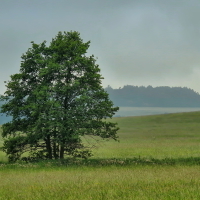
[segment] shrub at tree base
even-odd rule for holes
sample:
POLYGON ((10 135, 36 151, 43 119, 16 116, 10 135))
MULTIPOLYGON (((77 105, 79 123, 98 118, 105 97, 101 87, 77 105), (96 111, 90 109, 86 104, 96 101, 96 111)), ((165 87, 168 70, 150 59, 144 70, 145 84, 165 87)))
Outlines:
POLYGON ((2 112, 13 117, 12 121, 2 125, 2 135, 4 139, 3 151, 7 153, 10 161, 15 161, 21 158, 25 152, 31 153, 29 158, 36 157, 44 159, 63 159, 65 155, 84 157, 85 158, 91 155, 90 149, 85 147, 81 139, 83 135, 96 136, 103 138, 110 138, 116 140, 118 127, 114 124, 103 119, 112 117, 119 108, 114 107, 107 94, 101 85, 101 79, 100 70, 93 55, 88 57, 86 55, 90 42, 83 43, 79 33, 70 31, 72 32, 59 32, 57 36, 52 40, 49 46, 46 46, 46 41, 40 44, 36 44, 32 42, 32 46, 22 57, 20 72, 11 76, 11 80, 7 84, 7 89, 5 93, 0 99, 7 102, 2 106, 2 112))

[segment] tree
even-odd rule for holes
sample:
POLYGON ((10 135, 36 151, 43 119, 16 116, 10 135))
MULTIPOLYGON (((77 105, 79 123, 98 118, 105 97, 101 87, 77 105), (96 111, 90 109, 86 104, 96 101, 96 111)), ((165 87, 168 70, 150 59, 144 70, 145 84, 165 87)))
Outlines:
POLYGON ((40 44, 32 42, 32 46, 22 57, 20 72, 11 76, 11 80, 6 85, 7 89, 1 99, 7 102, 2 107, 2 112, 13 117, 12 121, 2 125, 2 135, 4 139, 3 151, 7 153, 10 161, 15 161, 21 158, 23 153, 27 152, 31 155, 38 157, 50 159, 63 159, 65 155, 88 157, 91 152, 84 148, 85 146, 82 141, 82 136, 96 136, 105 139, 105 138, 117 140, 117 128, 116 123, 109 122, 106 118, 111 118, 119 108, 113 107, 113 103, 109 98, 108 94, 101 85, 101 79, 100 70, 93 55, 87 57, 86 55, 90 42, 84 43, 78 32, 59 32, 56 37, 52 40, 49 46, 46 46, 46 40, 40 44))

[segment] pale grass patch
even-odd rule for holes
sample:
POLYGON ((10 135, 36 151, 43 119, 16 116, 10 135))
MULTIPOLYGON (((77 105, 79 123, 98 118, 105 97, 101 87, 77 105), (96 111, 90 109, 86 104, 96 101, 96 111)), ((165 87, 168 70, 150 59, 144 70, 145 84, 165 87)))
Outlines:
POLYGON ((94 200, 106 199, 110 200, 115 199, 171 199, 199 199, 200 197, 199 187, 200 183, 200 166, 194 166, 190 167, 186 166, 178 166, 174 167, 166 166, 159 167, 159 166, 154 167, 150 166, 139 166, 137 167, 108 167, 98 168, 84 167, 49 170, 44 171, 42 170, 31 171, 27 170, 23 171, 21 170, 0 172, 1 179, 0 186, 0 199, 61 199, 96 199, 94 200))

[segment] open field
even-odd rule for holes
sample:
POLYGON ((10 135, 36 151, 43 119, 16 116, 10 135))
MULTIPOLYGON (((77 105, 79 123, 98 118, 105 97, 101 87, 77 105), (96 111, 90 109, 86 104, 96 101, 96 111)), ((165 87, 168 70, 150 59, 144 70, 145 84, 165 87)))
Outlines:
POLYGON ((186 158, 191 156, 196 157, 200 157, 200 112, 190 112, 188 113, 181 113, 173 114, 157 115, 137 117, 132 117, 116 118, 112 119, 119 124, 120 129, 119 134, 120 142, 118 143, 111 141, 108 143, 104 143, 104 146, 99 148, 94 156, 101 158, 109 158, 113 157, 120 158, 129 158, 141 156, 142 157, 164 158, 168 157, 177 158, 183 157, 186 158))
MULTIPOLYGON (((185 113, 160 115, 137 117, 116 118, 112 119, 118 123, 120 128, 119 135, 120 142, 110 141, 104 142, 95 149, 94 153, 94 157, 86 161, 79 160, 75 161, 59 163, 52 162, 8 164, 4 162, 0 165, 0 200, 13 199, 96 199, 110 199, 160 199, 200 199, 200 132, 200 112, 185 113)), ((5 154, 0 154, 0 161, 6 161, 5 154)))

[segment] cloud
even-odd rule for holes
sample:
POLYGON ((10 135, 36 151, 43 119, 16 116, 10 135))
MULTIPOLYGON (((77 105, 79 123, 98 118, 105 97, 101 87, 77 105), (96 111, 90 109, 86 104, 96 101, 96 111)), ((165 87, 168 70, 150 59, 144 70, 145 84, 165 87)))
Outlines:
POLYGON ((0 94, 4 92, 3 81, 9 79, 10 75, 17 72, 20 66, 20 56, 31 46, 29 41, 34 41, 38 44, 44 40, 50 41, 56 35, 58 31, 67 31, 74 30, 79 31, 84 41, 91 40, 91 44, 88 54, 93 54, 98 57, 97 63, 99 64, 104 77, 103 86, 110 85, 114 87, 119 87, 127 84, 138 85, 152 85, 157 86, 162 85, 187 86, 200 92, 200 87, 197 80, 200 69, 200 42, 199 38, 200 34, 200 0, 167 0, 140 0, 109 0, 94 1, 92 0, 60 0, 28 1, 22 0, 20 1, 7 1, 1 2, 0 15, 1 34, 0 43, 0 94))

